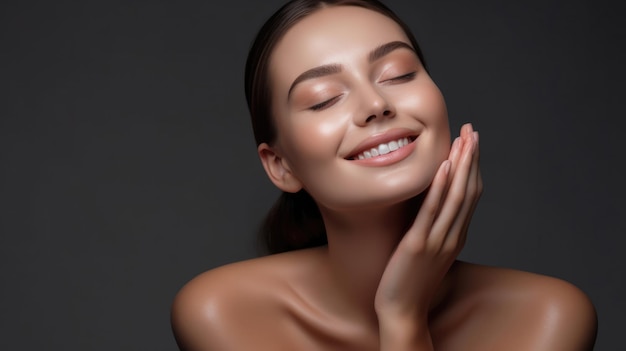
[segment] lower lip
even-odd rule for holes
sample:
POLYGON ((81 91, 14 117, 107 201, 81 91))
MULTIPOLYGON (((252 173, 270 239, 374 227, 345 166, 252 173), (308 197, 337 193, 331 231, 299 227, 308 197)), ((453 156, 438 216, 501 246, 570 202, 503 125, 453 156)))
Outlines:
POLYGON ((386 154, 373 157, 366 159, 359 159, 352 160, 350 161, 360 165, 377 167, 386 166, 396 163, 408 157, 412 152, 415 148, 416 140, 416 139, 408 144, 396 150, 386 154))

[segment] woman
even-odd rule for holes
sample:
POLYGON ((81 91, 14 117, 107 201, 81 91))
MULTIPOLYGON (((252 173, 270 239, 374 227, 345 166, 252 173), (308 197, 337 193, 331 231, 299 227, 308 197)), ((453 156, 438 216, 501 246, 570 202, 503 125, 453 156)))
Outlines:
POLYGON ((451 146, 446 108, 442 95, 425 70, 420 49, 406 26, 387 8, 375 0, 331 1, 295 0, 282 7, 261 30, 251 50, 246 69, 246 91, 260 158, 270 180, 284 192, 262 228, 272 255, 220 267, 199 275, 181 289, 172 306, 172 324, 179 347, 186 350, 589 350, 593 347, 596 325, 595 309, 583 292, 562 280, 528 273, 455 261, 464 243, 470 219, 483 187, 479 168, 478 133, 467 123, 451 146))

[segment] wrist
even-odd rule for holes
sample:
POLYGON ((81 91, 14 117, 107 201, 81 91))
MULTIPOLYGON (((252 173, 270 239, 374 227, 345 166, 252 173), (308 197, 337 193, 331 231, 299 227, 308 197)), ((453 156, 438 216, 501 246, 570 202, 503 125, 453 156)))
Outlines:
POLYGON ((426 321, 421 322, 396 320, 394 321, 379 321, 380 351, 397 351, 408 350, 429 351, 433 350, 433 347, 429 329, 426 321))

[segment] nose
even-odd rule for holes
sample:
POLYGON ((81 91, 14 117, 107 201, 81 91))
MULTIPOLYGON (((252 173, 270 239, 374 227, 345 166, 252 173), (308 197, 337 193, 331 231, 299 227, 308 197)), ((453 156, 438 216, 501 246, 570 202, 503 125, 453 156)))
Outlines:
POLYGON ((361 92, 361 106, 363 106, 355 115, 355 123, 358 125, 363 126, 378 120, 389 118, 393 118, 395 116, 396 112, 389 100, 374 87, 362 87, 361 92))

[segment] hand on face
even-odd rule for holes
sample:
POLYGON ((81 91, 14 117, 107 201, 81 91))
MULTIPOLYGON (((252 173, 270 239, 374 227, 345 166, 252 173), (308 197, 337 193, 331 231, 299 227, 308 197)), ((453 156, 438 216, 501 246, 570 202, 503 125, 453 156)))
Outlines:
POLYGON ((397 334, 404 331, 410 333, 427 329, 428 310, 441 282, 464 245, 471 217, 483 188, 479 167, 478 133, 473 130, 469 123, 461 128, 460 136, 453 142, 448 160, 444 161, 437 172, 414 222, 401 241, 391 258, 380 281, 375 300, 375 306, 381 328, 381 339, 387 330, 397 334))

